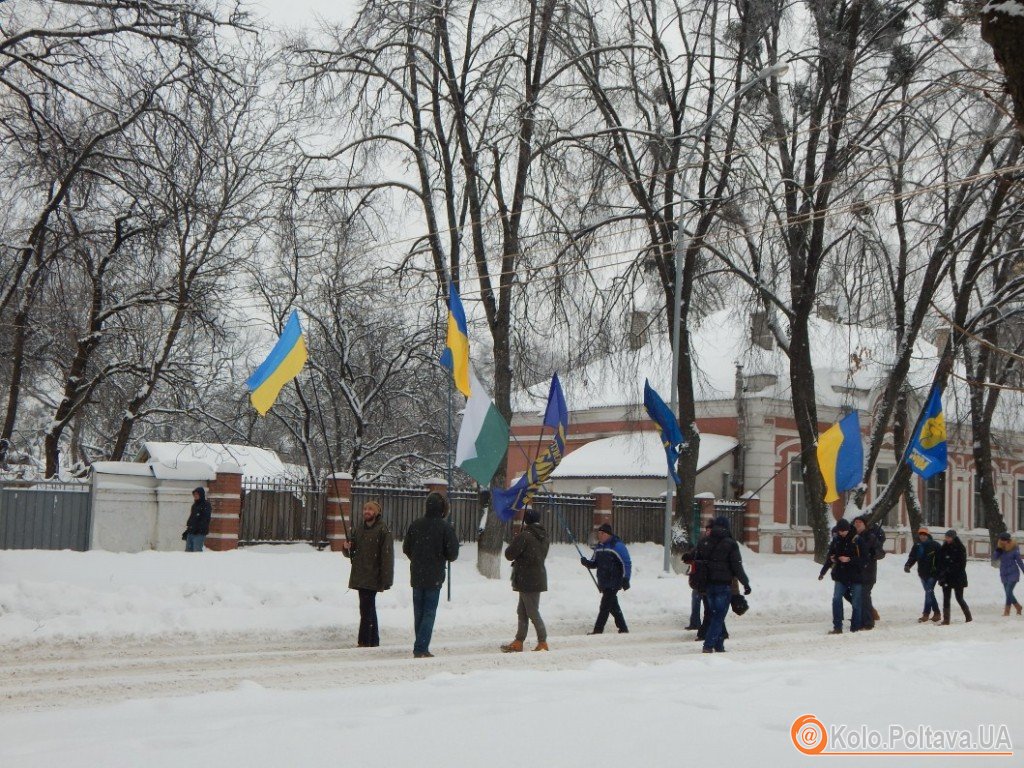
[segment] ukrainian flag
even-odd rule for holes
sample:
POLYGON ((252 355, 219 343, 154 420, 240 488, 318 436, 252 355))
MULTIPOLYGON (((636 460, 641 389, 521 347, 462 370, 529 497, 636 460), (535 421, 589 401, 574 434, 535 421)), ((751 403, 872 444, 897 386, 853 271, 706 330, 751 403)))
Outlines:
POLYGON ((853 411, 819 436, 817 451, 818 464, 826 486, 825 503, 831 503, 839 499, 839 493, 856 488, 862 480, 863 470, 863 448, 857 411, 853 411))
POLYGON ((452 372, 455 384, 459 391, 469 399, 471 390, 469 371, 468 334, 464 310, 458 293, 453 283, 449 283, 449 307, 446 348, 440 358, 441 364, 452 372))
POLYGON ((307 360, 307 352, 297 311, 293 310, 280 337, 269 355, 247 381, 251 402, 260 415, 266 415, 276 400, 282 388, 298 375, 307 360))
POLYGON ((941 391, 937 386, 933 386, 918 426, 910 443, 907 459, 913 471, 925 479, 945 470, 948 463, 946 426, 941 401, 941 391))

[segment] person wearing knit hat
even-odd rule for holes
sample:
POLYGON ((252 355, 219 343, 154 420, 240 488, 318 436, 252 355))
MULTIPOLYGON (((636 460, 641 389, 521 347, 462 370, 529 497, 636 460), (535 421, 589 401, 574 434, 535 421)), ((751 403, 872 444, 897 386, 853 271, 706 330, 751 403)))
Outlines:
POLYGON ((904 567, 905 573, 910 573, 911 568, 916 564, 918 575, 925 593, 924 607, 922 615, 918 620, 919 624, 930 620, 937 623, 941 620, 941 616, 937 599, 934 592, 937 581, 937 558, 939 546, 932 538, 927 527, 921 526, 918 530, 918 541, 912 548, 904 567))
POLYGON ((863 558, 856 540, 851 532, 852 526, 848 520, 840 519, 836 524, 836 536, 830 543, 825 563, 819 572, 818 581, 823 580, 826 573, 831 570, 834 583, 832 602, 833 629, 828 634, 833 635, 842 634, 844 617, 843 598, 849 593, 852 606, 850 628, 852 632, 860 631, 863 626, 862 602, 863 584, 863 558))
POLYGON ((725 619, 730 608, 734 580, 742 584, 746 595, 751 593, 750 581, 744 569, 739 545, 731 536, 728 518, 716 516, 709 535, 699 544, 696 559, 706 564, 706 586, 707 606, 710 617, 703 643, 703 653, 725 652, 724 642, 726 637, 725 619))
POLYGON ((350 536, 343 544, 343 555, 351 561, 349 588, 356 591, 359 596, 360 622, 357 641, 358 647, 378 647, 380 643, 378 620, 376 610, 376 597, 378 593, 390 589, 393 584, 394 568, 393 534, 382 518, 382 507, 377 500, 367 500, 363 506, 361 524, 355 523, 350 530, 350 536))
POLYGON ((996 549, 992 556, 993 563, 999 563, 1000 578, 1004 588, 1005 602, 1003 617, 1009 616, 1011 608, 1015 609, 1018 616, 1022 614, 1022 605, 1015 599, 1014 590, 1020 579, 1020 575, 1024 570, 1024 563, 1018 546, 1009 532, 1004 532, 999 535, 996 545, 996 549))
POLYGON ((597 583, 602 595, 599 611, 593 630, 589 634, 595 635, 603 633, 608 617, 612 617, 619 633, 628 633, 628 628, 616 595, 620 589, 630 590, 631 562, 628 550, 623 542, 614 535, 611 525, 605 523, 598 527, 596 534, 598 540, 591 558, 581 557, 581 564, 589 569, 596 569, 597 583))
POLYGON ((938 582, 943 591, 943 615, 942 624, 947 626, 950 622, 950 601, 951 593, 955 594, 957 602, 963 612, 966 622, 972 622, 971 612, 963 596, 963 591, 968 585, 966 570, 967 555, 965 547, 954 529, 950 529, 945 532, 944 542, 941 546, 936 557, 938 582))
POLYGON ((546 628, 539 610, 541 593, 547 591, 547 579, 545 563, 550 543, 546 529, 540 524, 541 514, 532 508, 524 512, 524 524, 506 549, 504 555, 512 564, 512 590, 518 594, 518 605, 517 609, 518 625, 515 640, 500 647, 502 653, 521 652, 528 633, 529 625, 532 621, 537 637, 537 644, 533 651, 548 651, 546 628))

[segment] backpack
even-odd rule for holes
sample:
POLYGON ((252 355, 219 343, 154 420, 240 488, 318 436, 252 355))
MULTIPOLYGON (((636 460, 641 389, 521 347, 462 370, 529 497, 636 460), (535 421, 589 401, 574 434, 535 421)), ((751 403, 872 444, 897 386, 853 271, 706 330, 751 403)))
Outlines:
POLYGON ((709 570, 708 561, 701 559, 693 559, 689 565, 689 584, 692 589, 702 593, 706 591, 708 584, 708 576, 709 570))
POLYGON ((876 540, 877 544, 875 551, 875 560, 882 560, 886 555, 884 548, 886 537, 884 530, 880 524, 876 523, 871 530, 876 540))

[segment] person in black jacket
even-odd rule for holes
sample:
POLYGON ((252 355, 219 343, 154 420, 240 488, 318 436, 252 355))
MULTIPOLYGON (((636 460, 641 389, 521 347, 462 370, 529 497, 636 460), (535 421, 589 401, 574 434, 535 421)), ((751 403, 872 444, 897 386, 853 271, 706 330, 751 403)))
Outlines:
MULTIPOLYGON (((702 640, 706 632, 706 626, 708 619, 708 615, 706 603, 706 596, 702 594, 695 581, 695 570, 694 561, 696 549, 700 541, 689 550, 682 555, 682 561, 688 565, 689 582, 691 589, 691 608, 688 625, 684 629, 689 630, 698 630, 698 640, 702 640), (703 606, 704 621, 701 619, 703 606)), ((705 524, 701 541, 709 535, 712 527, 712 522, 709 518, 705 524)))
POLYGON ((950 602, 951 592, 955 593, 956 599, 965 617, 966 622, 972 622, 972 617, 969 607, 963 598, 963 590, 967 587, 966 562, 966 548, 957 535, 956 530, 951 529, 946 532, 943 543, 939 549, 937 557, 937 571, 938 581, 943 591, 943 614, 942 625, 950 625, 950 602))
POLYGON ((724 652, 725 618, 730 606, 731 588, 734 578, 744 586, 744 594, 750 595, 751 591, 749 580, 744 570, 738 544, 731 536, 728 518, 720 516, 714 519, 711 533, 699 544, 695 558, 707 562, 707 604, 710 619, 703 647, 703 653, 724 652))
POLYGON ((856 540, 863 562, 861 611, 862 617, 862 629, 869 630, 874 629, 874 623, 878 616, 873 605, 872 594, 873 588, 877 580, 877 561, 880 557, 882 546, 874 531, 867 526, 866 516, 858 516, 853 521, 853 525, 856 535, 856 540))
POLYGON ((212 513, 211 506, 205 495, 205 488, 198 487, 193 490, 193 502, 183 538, 186 542, 186 552, 202 552, 204 548, 204 541, 209 532, 210 522, 212 513))
POLYGON ((844 617, 843 596, 849 591, 852 607, 850 628, 853 633, 862 629, 862 600, 863 560, 856 540, 851 532, 852 528, 848 520, 842 519, 835 525, 836 535, 830 544, 825 563, 820 570, 818 578, 820 581, 831 568, 834 587, 832 603, 833 629, 828 633, 835 635, 842 634, 844 617))
POLYGON ((448 510, 447 499, 439 493, 433 492, 427 496, 425 504, 425 516, 413 522, 408 528, 403 543, 403 551, 410 561, 410 572, 413 595, 415 642, 413 652, 415 658, 432 658, 429 647, 447 563, 458 559, 459 543, 453 527, 444 519, 448 510))
POLYGON ((938 602, 934 592, 937 581, 937 564, 936 560, 939 548, 938 543, 934 541, 927 528, 921 527, 918 531, 918 542, 912 549, 904 568, 905 573, 909 573, 912 567, 916 562, 918 574, 925 593, 923 615, 918 619, 919 623, 927 622, 930 617, 933 622, 939 622, 941 619, 938 602))

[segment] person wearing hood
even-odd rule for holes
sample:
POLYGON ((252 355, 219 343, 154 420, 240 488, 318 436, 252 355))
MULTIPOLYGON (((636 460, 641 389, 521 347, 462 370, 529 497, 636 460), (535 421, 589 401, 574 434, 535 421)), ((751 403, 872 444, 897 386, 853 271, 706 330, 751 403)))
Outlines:
POLYGON ((382 518, 381 504, 371 499, 362 506, 362 523, 353 525, 348 539, 343 544, 343 555, 351 560, 349 588, 357 591, 359 595, 360 623, 357 642, 359 647, 376 647, 380 645, 379 630, 375 602, 377 593, 390 589, 393 584, 394 566, 393 535, 391 531, 382 518))
POLYGON ((425 500, 425 515, 410 524, 403 541, 403 551, 410 561, 410 578, 413 596, 415 641, 413 650, 414 658, 432 658, 429 647, 447 563, 457 560, 460 544, 453 528, 445 519, 448 509, 447 497, 432 491, 425 500))
POLYGON ((606 523, 600 526, 597 531, 598 542, 594 549, 592 558, 581 557, 581 564, 588 568, 597 571, 596 580, 602 595, 599 611, 593 630, 589 634, 602 634, 610 614, 619 633, 628 633, 628 628, 617 598, 618 590, 630 590, 631 562, 629 553, 624 543, 614 534, 611 526, 606 523))
POLYGON ((749 580, 743 568, 739 545, 731 536, 728 518, 720 516, 714 519, 711 532, 699 545, 696 557, 707 563, 707 612, 711 614, 703 646, 703 653, 724 652, 725 620, 730 604, 733 580, 738 580, 743 586, 745 595, 752 593, 749 580))
POLYGON ((189 517, 186 524, 186 529, 182 537, 186 542, 186 552, 202 552, 204 548, 204 542, 209 530, 212 513, 211 505, 206 498, 204 487, 197 487, 192 491, 193 501, 189 517))
POLYGON ((832 602, 833 629, 828 633, 834 635, 842 634, 844 617, 843 598, 849 592, 852 606, 850 631, 855 633, 863 628, 862 602, 863 584, 863 556, 849 520, 840 519, 835 526, 836 534, 830 544, 825 562, 819 573, 818 580, 823 580, 826 573, 831 569, 834 586, 832 602))
POLYGON ((1004 587, 1005 597, 1005 604, 1003 616, 1009 616, 1011 608, 1015 608, 1017 615, 1022 615, 1022 605, 1015 599, 1014 590, 1020 579, 1020 573, 1024 571, 1024 563, 1018 546, 1009 532, 1004 532, 999 535, 996 544, 996 550, 992 556, 993 563, 998 561, 1001 581, 1004 587))
POLYGON ((917 622, 922 623, 929 621, 939 622, 941 618, 937 599, 934 592, 937 581, 937 557, 939 546, 931 536, 929 530, 922 526, 918 531, 918 541, 911 550, 904 568, 905 573, 909 573, 916 562, 919 577, 925 593, 925 597, 923 613, 917 622))
POLYGON ((966 622, 971 622, 972 618, 970 610, 963 596, 963 591, 968 585, 966 571, 967 554, 965 546, 959 538, 955 530, 950 529, 945 532, 944 543, 940 546, 937 556, 937 572, 938 582, 943 591, 943 614, 942 625, 950 625, 950 601, 951 593, 955 594, 957 602, 963 612, 966 622))
POLYGON ((530 509, 525 512, 521 529, 506 549, 504 555, 512 564, 512 590, 518 593, 518 626, 515 639, 511 643, 501 646, 502 652, 521 652, 528 633, 529 623, 533 624, 537 637, 537 644, 533 651, 548 651, 546 628, 539 611, 541 593, 547 591, 547 577, 545 563, 550 544, 546 529, 540 524, 540 512, 530 509))

